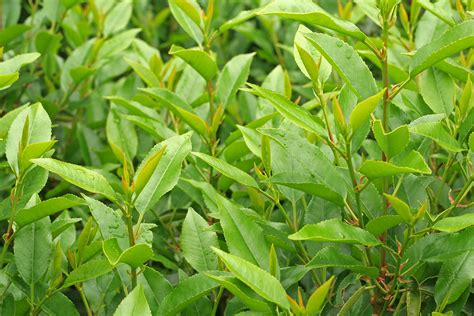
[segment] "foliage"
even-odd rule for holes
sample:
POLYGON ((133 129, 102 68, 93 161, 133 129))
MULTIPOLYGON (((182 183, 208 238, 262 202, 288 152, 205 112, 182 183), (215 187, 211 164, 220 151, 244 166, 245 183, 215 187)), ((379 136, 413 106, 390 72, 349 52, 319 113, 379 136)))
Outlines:
POLYGON ((253 1, 197 0, 141 1, 124 0, 0 1, 0 226, 3 236, 0 257, 0 315, 383 315, 470 315, 474 313, 472 283, 474 276, 474 206, 473 202, 474 118, 472 67, 474 60, 474 0, 337 0, 267 0, 253 1))

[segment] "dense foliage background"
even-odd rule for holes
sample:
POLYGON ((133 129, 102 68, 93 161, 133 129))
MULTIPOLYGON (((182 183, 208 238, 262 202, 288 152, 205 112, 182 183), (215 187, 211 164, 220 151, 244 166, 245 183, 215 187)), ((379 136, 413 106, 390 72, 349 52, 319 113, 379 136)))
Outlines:
POLYGON ((0 259, 0 315, 370 315, 473 315, 474 231, 473 179, 474 121, 472 70, 474 59, 474 0, 319 0, 168 0, 0 0, 0 227, 3 235, 0 259))

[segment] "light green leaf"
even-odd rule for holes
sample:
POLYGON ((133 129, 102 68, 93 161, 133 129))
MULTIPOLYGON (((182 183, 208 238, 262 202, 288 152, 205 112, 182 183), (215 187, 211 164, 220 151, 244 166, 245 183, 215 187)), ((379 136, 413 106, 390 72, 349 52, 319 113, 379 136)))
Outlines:
POLYGON ((320 286, 313 293, 308 300, 306 307, 306 312, 310 315, 314 315, 321 311, 332 284, 334 280, 334 276, 331 276, 329 279, 320 286))
POLYGON ((229 270, 240 280, 265 299, 276 304, 289 311, 290 307, 286 296, 286 292, 278 280, 266 271, 255 265, 241 258, 231 254, 226 253, 216 248, 212 248, 221 259, 229 270))
POLYGON ((201 44, 203 40, 203 33, 200 25, 196 23, 195 18, 194 21, 191 14, 191 16, 181 8, 184 6, 177 3, 182 2, 186 2, 193 6, 195 11, 200 10, 199 6, 195 0, 171 0, 167 2, 174 17, 179 24, 184 30, 197 44, 201 44))
POLYGON ((474 226, 474 213, 465 214, 453 217, 448 217, 440 220, 433 225, 432 228, 433 229, 440 231, 452 233, 453 232, 457 232, 471 226, 474 226))
POLYGON ((141 79, 150 87, 159 87, 160 85, 160 81, 159 79, 154 72, 150 70, 147 66, 145 66, 140 63, 126 58, 127 59, 125 59, 130 66, 141 79))
POLYGON ((138 195, 135 200, 135 206, 140 213, 143 213, 155 205, 162 196, 174 188, 178 181, 181 171, 181 164, 191 150, 191 133, 176 136, 168 139, 154 147, 154 150, 159 150, 161 147, 166 145, 167 148, 164 154, 161 158, 152 175, 143 189, 138 195))
POLYGON ((122 251, 116 238, 112 238, 107 240, 103 242, 103 251, 108 260, 111 265, 115 266, 120 263, 124 263, 134 268, 138 268, 145 262, 149 260, 153 257, 153 252, 149 245, 143 243, 132 246, 122 251))
POLYGON ((324 57, 331 64, 333 68, 341 77, 344 81, 357 96, 361 101, 377 94, 377 87, 374 79, 369 69, 362 59, 353 48, 341 40, 331 36, 320 33, 314 33, 310 34, 305 34, 305 36, 308 40, 324 57))
POLYGON ((411 61, 410 68, 410 75, 413 77, 434 64, 458 52, 473 46, 474 44, 474 34, 472 31, 474 28, 474 20, 468 20, 451 28, 443 34, 426 45, 417 50, 411 61))
POLYGON ((30 160, 35 164, 45 169, 58 175, 68 182, 90 192, 100 194, 112 201, 115 201, 115 193, 107 181, 104 176, 94 171, 81 166, 64 162, 50 158, 39 158, 30 160))
POLYGON ((164 298, 171 292, 173 288, 167 279, 159 272, 153 268, 145 266, 142 271, 138 276, 138 283, 143 285, 146 297, 152 311, 156 311, 158 307, 161 303, 164 298))
POLYGON ((365 229, 372 234, 377 237, 379 236, 389 229, 403 222, 402 216, 398 215, 384 215, 379 217, 378 217, 371 220, 366 224, 365 229))
POLYGON ((456 88, 455 81, 447 74, 437 69, 429 68, 420 76, 419 85, 420 93, 426 103, 436 114, 443 113, 449 116, 453 110, 454 106, 454 101, 456 94, 456 88))
POLYGON ((295 104, 289 100, 284 96, 280 94, 264 88, 251 84, 247 84, 252 88, 251 92, 269 101, 272 106, 283 116, 290 121, 300 127, 310 132, 315 133, 319 135, 325 135, 326 133, 322 125, 318 124, 316 118, 311 115, 308 111, 301 107, 295 104))
POLYGON ((174 288, 172 292, 165 297, 158 309, 156 315, 171 316, 175 316, 182 310, 202 297, 206 295, 220 284, 203 274, 199 273, 183 280, 174 288))
POLYGON ((393 157, 397 155, 403 151, 407 145, 409 141, 409 130, 407 125, 402 125, 388 133, 386 133, 384 129, 380 120, 375 120, 372 129, 377 143, 383 151, 388 157, 393 157))
POLYGON ((94 279, 113 270, 113 267, 108 261, 107 259, 100 259, 98 260, 92 260, 85 263, 81 265, 71 272, 64 282, 62 287, 66 288, 75 284, 81 283, 91 279, 94 279))
POLYGON ((337 315, 338 316, 351 316, 351 310, 352 308, 355 304, 361 297, 363 295, 366 288, 362 286, 354 292, 351 296, 345 303, 342 307, 337 315))
POLYGON ((414 173, 431 174, 431 170, 424 160, 420 153, 416 151, 412 151, 396 164, 388 162, 372 160, 365 160, 361 167, 359 171, 366 176, 371 179, 391 176, 402 173, 414 173))
POLYGON ((106 15, 104 23, 104 28, 103 32, 105 37, 107 37, 112 34, 122 30, 127 26, 131 17, 132 13, 132 0, 123 0, 115 4, 110 11, 106 15))
POLYGON ((351 113, 350 118, 350 124, 353 131, 357 131, 360 127, 365 125, 365 123, 369 120, 371 115, 376 108, 379 103, 382 99, 385 93, 385 89, 357 104, 351 113))
POLYGON ((188 64, 196 70, 204 79, 208 81, 212 79, 218 72, 218 68, 216 63, 213 57, 206 52, 200 48, 194 48, 186 49, 179 46, 173 45, 170 49, 169 54, 174 55, 184 60, 188 64))
POLYGON ((16 266, 20 275, 27 284, 31 285, 39 281, 47 271, 51 257, 52 249, 51 223, 48 216, 26 226, 15 234, 14 255, 16 266))
POLYGON ((379 272, 376 267, 367 267, 361 262, 357 260, 351 256, 343 253, 339 248, 332 246, 322 248, 305 267, 312 269, 316 269, 330 267, 338 267, 349 270, 369 276, 373 278, 376 278, 379 272))
POLYGON ((142 162, 139 167, 134 177, 133 184, 132 184, 134 192, 137 194, 139 194, 147 183, 153 174, 153 173, 159 162, 163 156, 166 150, 166 145, 161 146, 159 144, 159 150, 152 148, 149 153, 142 162))
POLYGON ((180 238, 183 255, 188 263, 197 271, 200 272, 210 270, 216 270, 218 261, 214 252, 212 252, 211 247, 218 247, 218 241, 216 233, 208 229, 210 227, 203 218, 190 207, 182 226, 182 233, 180 238))
POLYGON ((219 74, 217 82, 217 95, 220 101, 224 107, 230 102, 235 95, 238 89, 247 81, 253 57, 256 53, 252 53, 248 54, 242 54, 234 57, 226 63, 223 69, 219 74))
POLYGON ((71 194, 67 194, 61 197, 53 198, 41 202, 29 208, 26 208, 19 210, 15 217, 15 221, 19 227, 22 227, 39 220, 45 217, 75 206, 83 205, 84 201, 80 198, 71 194))
POLYGON ((139 29, 128 29, 106 40, 101 47, 97 55, 97 60, 101 63, 106 63, 108 59, 112 57, 117 55, 127 49, 132 43, 136 36, 141 30, 139 29))
POLYGON ((331 219, 315 224, 306 225, 297 232, 287 237, 292 240, 307 240, 327 242, 345 243, 354 244, 359 244, 367 246, 375 246, 381 243, 371 234, 360 228, 346 224, 339 219, 331 219))
POLYGON ((387 194, 384 193, 384 195, 390 203, 393 208, 401 218, 402 218, 405 223, 409 224, 412 222, 413 218, 410 207, 406 203, 395 196, 387 194))
POLYGON ((258 183, 249 175, 240 169, 220 159, 198 152, 192 152, 192 155, 196 156, 221 173, 226 176, 244 185, 256 188, 258 189, 258 183))
POLYGON ((40 53, 27 53, 25 54, 20 54, 0 63, 0 74, 4 75, 5 74, 9 74, 18 72, 23 66, 29 64, 33 62, 40 57, 40 53))
POLYGON ((139 284, 125 297, 117 308, 113 315, 116 316, 151 316, 152 314, 148 305, 143 286, 139 284))
POLYGON ((446 150, 453 152, 459 152, 463 150, 453 136, 450 135, 441 122, 427 122, 414 125, 410 127, 410 131, 413 133, 425 136, 433 140, 446 150))
POLYGON ((288 19, 291 19, 306 23, 312 26, 328 28, 340 33, 348 35, 362 41, 366 40, 366 35, 355 25, 350 22, 337 18, 327 12, 310 0, 300 0, 296 1, 290 0, 277 0, 270 3, 259 11, 258 10, 258 15, 273 15, 288 19))
POLYGON ((133 124, 129 121, 122 118, 120 113, 112 107, 108 115, 106 125, 106 130, 107 140, 117 159, 124 165, 127 162, 130 166, 137 152, 138 144, 138 138, 133 124), (124 162, 124 155, 126 160, 124 162))

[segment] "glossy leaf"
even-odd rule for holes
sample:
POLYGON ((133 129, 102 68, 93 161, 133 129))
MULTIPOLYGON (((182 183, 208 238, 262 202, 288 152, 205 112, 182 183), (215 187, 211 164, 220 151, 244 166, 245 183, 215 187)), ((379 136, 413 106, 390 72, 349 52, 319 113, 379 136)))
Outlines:
POLYGON ((124 263, 134 268, 141 266, 145 262, 149 260, 153 257, 153 252, 149 245, 143 243, 137 244, 128 248, 123 251, 120 247, 117 239, 113 238, 103 242, 103 250, 105 255, 109 261, 111 265, 115 266, 120 263, 124 263))
POLYGON ((410 129, 411 132, 417 134, 422 135, 429 138, 433 140, 446 150, 453 152, 459 152, 463 150, 459 145, 457 141, 448 133, 443 125, 439 122, 426 122, 411 126, 410 129))
POLYGON ((384 129, 380 120, 375 120, 372 129, 377 143, 387 156, 388 157, 393 157, 397 155, 403 151, 407 145, 409 141, 409 129, 407 125, 402 125, 388 133, 384 129))
POLYGON ((226 63, 224 67, 220 73, 217 82, 217 94, 220 101, 224 107, 230 102, 235 95, 239 88, 247 81, 249 74, 251 64, 253 58, 255 54, 251 53, 252 54, 245 54, 239 55, 234 57, 226 63))
POLYGON ((412 151, 401 160, 396 163, 392 163, 381 161, 370 160, 366 160, 361 166, 359 170, 360 172, 369 178, 373 179, 383 177, 392 176, 398 174, 409 173, 413 173, 432 174, 430 169, 418 151, 412 151))
POLYGON ((132 290, 122 301, 119 305, 114 313, 114 316, 151 316, 152 314, 148 305, 144 291, 143 286, 139 285, 132 290))
POLYGON ((366 121, 369 120, 372 113, 380 102, 385 94, 385 89, 357 104, 353 110, 350 116, 350 124, 353 131, 356 131, 363 126, 366 121))
POLYGON ((404 222, 409 224, 412 222, 413 218, 410 207, 403 201, 396 197, 392 195, 386 194, 384 194, 387 199, 393 208, 404 221, 404 222))
POLYGON ((373 219, 368 222, 367 223, 365 229, 372 234, 377 237, 379 236, 389 229, 396 226, 404 221, 400 215, 385 215, 373 219))
POLYGON ((471 226, 474 226, 474 214, 465 214, 460 216, 449 217, 442 219, 435 223, 432 227, 432 229, 445 232, 457 232, 471 226))
POLYGON ((334 276, 332 276, 325 282, 320 286, 313 293, 309 298, 306 307, 306 312, 310 315, 316 314, 316 313, 320 312, 323 306, 330 289, 334 280, 334 276))
POLYGON ((184 60, 188 64, 196 70, 204 79, 208 81, 217 75, 218 70, 217 65, 213 57, 203 50, 199 48, 195 48, 185 49, 181 47, 177 46, 172 46, 169 52, 170 55, 174 55, 184 60))

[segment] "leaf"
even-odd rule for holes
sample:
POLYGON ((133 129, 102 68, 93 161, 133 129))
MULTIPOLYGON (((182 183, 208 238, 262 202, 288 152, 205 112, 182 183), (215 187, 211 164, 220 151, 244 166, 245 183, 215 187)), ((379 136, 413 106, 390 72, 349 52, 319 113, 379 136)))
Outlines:
POLYGON ((248 84, 252 90, 251 92, 269 101, 272 106, 283 116, 290 121, 300 127, 310 132, 314 133, 318 135, 325 135, 326 133, 324 129, 309 112, 295 104, 282 95, 278 93, 272 91, 252 84, 248 84))
POLYGON ((258 185, 256 181, 251 176, 244 172, 240 169, 220 159, 198 152, 192 152, 192 155, 196 156, 221 173, 226 176, 244 185, 258 189, 258 185))
POLYGON ((199 10, 199 5, 193 0, 170 0, 168 3, 171 11, 174 17, 179 24, 184 30, 197 44, 201 44, 203 40, 203 33, 200 25, 196 24, 195 20, 189 16, 187 12, 183 11, 182 6, 178 6, 178 2, 187 2, 192 5, 196 9, 193 11, 199 10))
POLYGON ((253 57, 256 53, 251 53, 249 54, 245 54, 237 55, 227 62, 222 70, 219 74, 217 82, 217 95, 220 101, 224 107, 230 102, 235 95, 239 88, 246 82, 248 78, 253 57))
POLYGON ((112 34, 122 30, 127 26, 131 17, 132 13, 132 0, 124 0, 126 1, 121 1, 116 4, 112 8, 107 14, 105 18, 103 31, 105 38, 112 34))
POLYGON ((64 162, 50 158, 39 158, 30 160, 35 164, 43 168, 60 176, 66 181, 87 191, 100 194, 112 201, 115 201, 115 193, 107 181, 104 176, 94 171, 81 166, 64 162))
POLYGON ((213 57, 203 50, 199 48, 194 48, 186 49, 179 46, 173 45, 170 49, 169 54, 174 55, 184 60, 188 64, 196 70, 204 79, 208 81, 212 79, 216 74, 217 76, 218 69, 217 65, 213 57))
POLYGON ((443 113, 449 116, 454 108, 454 101, 456 94, 456 88, 455 81, 447 74, 439 70, 433 68, 429 68, 420 76, 419 85, 420 93, 428 106, 432 109, 434 113, 443 113))
POLYGON ((421 292, 419 289, 415 289, 407 292, 406 304, 407 306, 407 316, 416 316, 420 315, 421 309, 421 302, 422 304, 421 297, 421 292))
POLYGON ((262 9, 258 11, 258 15, 275 15, 283 18, 296 20, 302 22, 307 23, 313 26, 328 28, 337 32, 354 37, 359 40, 363 41, 367 38, 363 32, 359 30, 357 26, 347 21, 339 19, 328 13, 321 8, 312 1, 310 0, 300 0, 296 2, 291 0, 277 0, 270 3, 262 9))
POLYGON ((14 255, 17 268, 20 275, 27 284, 32 285, 40 280, 47 271, 51 257, 52 249, 51 223, 49 218, 44 218, 26 226, 15 234, 14 255))
POLYGON ((111 265, 115 266, 120 263, 124 263, 127 264, 133 268, 137 268, 141 266, 145 262, 151 259, 154 255, 152 250, 149 245, 143 243, 137 244, 126 249, 122 251, 116 238, 112 238, 104 241, 103 244, 103 251, 108 260, 111 265))
POLYGON ((458 52, 473 46, 474 40, 474 34, 472 30, 474 27, 474 20, 469 20, 456 25, 437 38, 433 40, 426 45, 417 50, 411 61, 410 68, 410 74, 412 78, 427 68, 444 59, 458 52))
POLYGON ((450 233, 457 232, 471 226, 474 226, 474 213, 465 214, 453 217, 448 217, 440 220, 434 224, 431 228, 436 230, 450 233))
POLYGON ((21 170, 25 170, 31 166, 32 164, 30 160, 35 158, 39 158, 44 154, 53 148, 53 147, 56 142, 54 139, 53 141, 39 142, 29 144, 23 149, 19 163, 20 168, 21 170))
POLYGON ((241 281, 233 276, 232 273, 227 272, 213 271, 209 271, 205 273, 205 274, 226 288, 230 292, 251 309, 255 311, 267 312, 271 311, 269 305, 263 301, 259 296, 246 285, 241 281))
POLYGON ((151 316, 152 314, 148 305, 146 297, 142 285, 138 284, 122 301, 115 311, 113 315, 116 316, 151 316))
POLYGON ((206 122, 201 118, 195 114, 188 104, 178 96, 170 91, 165 89, 153 88, 139 89, 143 92, 153 98, 159 101, 160 105, 164 105, 165 106, 176 115, 184 121, 193 129, 201 135, 205 137, 208 133, 208 126, 206 122))
POLYGON ((266 270, 269 268, 269 248, 267 244, 261 227, 251 218, 247 215, 233 203, 222 197, 216 195, 215 199, 220 215, 220 222, 228 248, 231 253, 243 258, 253 264, 255 264, 266 270))
POLYGON ((455 138, 448 133, 442 123, 438 121, 439 122, 429 122, 421 123, 414 125, 410 126, 410 131, 413 133, 425 136, 433 140, 446 150, 453 152, 459 152, 463 150, 459 145, 455 138))
POLYGON ((471 250, 459 255, 444 262, 435 285, 434 297, 438 306, 442 304, 450 304, 456 301, 462 294, 466 288, 470 286, 474 277, 474 251, 471 250))
POLYGON ((371 179, 391 176, 402 173, 413 173, 432 174, 430 169, 419 152, 415 151, 411 151, 409 154, 396 164, 382 161, 370 160, 366 160, 362 165, 358 171, 371 179))
POLYGON ((74 195, 70 194, 63 195, 65 196, 49 199, 41 202, 31 207, 19 210, 15 217, 15 221, 20 228, 39 220, 45 217, 70 208, 84 204, 84 201, 80 198, 74 195))
POLYGON ((364 100, 377 94, 377 87, 374 79, 369 69, 362 59, 351 46, 341 40, 331 36, 320 33, 312 33, 304 35, 308 40, 324 57, 332 66, 348 86, 358 97, 360 99, 364 100))
POLYGON ((403 220, 405 223, 410 224, 413 220, 413 215, 412 215, 410 207, 403 201, 396 197, 392 195, 386 194, 384 192, 384 195, 387 199, 393 208, 403 220))
POLYGON ((213 247, 214 252, 219 256, 229 270, 240 280, 265 299, 278 305, 284 309, 289 310, 290 308, 289 304, 286 298, 286 292, 278 280, 266 271, 251 263, 237 256, 223 252, 219 249, 213 247))
POLYGON ((180 239, 183 255, 188 263, 197 271, 201 272, 209 270, 216 270, 218 261, 214 252, 212 252, 211 247, 218 247, 218 240, 215 232, 208 230, 209 226, 203 218, 191 208, 189 208, 185 219, 182 226, 182 231, 180 239))
POLYGON ((306 312, 310 315, 314 315, 321 311, 329 291, 334 280, 334 276, 331 276, 329 279, 320 286, 313 293, 309 298, 306 307, 306 312))
POLYGON ((145 266, 142 271, 138 276, 138 283, 143 285, 146 297, 152 311, 156 311, 158 306, 159 306, 164 298, 172 291, 172 287, 168 280, 159 272, 152 268, 145 266))
MULTIPOLYGON (((152 175, 143 189, 136 198, 135 202, 135 206, 140 213, 143 213, 155 205, 163 195, 170 191, 177 184, 181 171, 181 164, 191 150, 191 134, 187 133, 187 134, 176 136, 168 139, 154 147, 155 150, 159 150, 160 146, 167 146, 166 152, 161 158, 152 175)), ((140 171, 140 166, 137 172, 138 174, 140 171)))
POLYGON ((397 155, 403 151, 407 145, 409 141, 409 130, 407 125, 402 125, 388 133, 386 133, 380 120, 375 120, 372 129, 377 143, 383 151, 388 157, 393 157, 397 155))
POLYGON ((106 132, 107 140, 116 157, 123 165, 127 162, 130 166, 137 152, 138 144, 138 138, 133 124, 129 121, 122 118, 120 113, 112 107, 108 115, 106 125, 106 132), (124 155, 126 160, 124 162, 124 155))
POLYGON ((369 120, 372 113, 376 108, 379 103, 382 99, 384 95, 386 90, 385 89, 372 96, 357 104, 351 113, 350 118, 350 124, 353 131, 357 131, 361 126, 364 126, 364 123, 369 120))
POLYGON ((366 224, 365 229, 372 234, 377 237, 379 236, 389 229, 403 222, 402 216, 398 215, 384 215, 379 217, 378 217, 371 220, 366 224))
POLYGON ((143 65, 142 64, 126 58, 125 60, 140 78, 150 87, 159 87, 160 85, 160 81, 159 79, 154 72, 147 67, 143 65))
POLYGON ((364 293, 366 287, 362 286, 353 293, 340 310, 337 316, 344 316, 348 315, 348 316, 352 315, 351 310, 354 305, 360 298, 364 293))
POLYGON ((132 43, 136 36, 141 30, 139 29, 129 29, 122 32, 106 40, 102 45, 97 55, 97 60, 103 63, 107 62, 107 59, 117 55, 128 48, 132 43))
POLYGON ((36 53, 32 53, 20 54, 13 57, 0 63, 0 74, 9 74, 18 72, 23 66, 31 63, 38 59, 41 55, 40 54, 35 52, 36 53))
POLYGON ((147 156, 142 162, 134 178, 133 183, 133 189, 136 194, 140 194, 140 193, 151 177, 154 171, 166 150, 166 145, 163 145, 158 151, 152 148, 147 156))
POLYGON ((352 226, 342 222, 340 219, 331 219, 315 224, 306 225, 297 232, 287 237, 292 240, 306 240, 341 243, 358 244, 368 246, 375 246, 381 243, 371 234, 360 228, 352 226))
POLYGON ((108 261, 107 259, 101 259, 97 260, 92 260, 85 263, 81 265, 71 272, 64 282, 62 288, 66 288, 71 286, 75 284, 82 283, 88 280, 96 278, 111 271, 112 271, 113 267, 108 261))
POLYGON ((352 256, 342 253, 340 249, 334 246, 330 246, 324 248, 317 252, 317 253, 309 263, 305 266, 310 269, 317 269, 329 267, 338 267, 349 270, 369 276, 372 278, 376 278, 379 272, 376 267, 367 267, 363 265, 363 263, 353 258, 352 256))
POLYGON ((203 274, 199 273, 188 278, 182 281, 174 288, 172 292, 165 297, 158 309, 156 315, 171 316, 177 315, 182 310, 202 297, 206 295, 216 287, 218 286, 218 283, 203 274))

